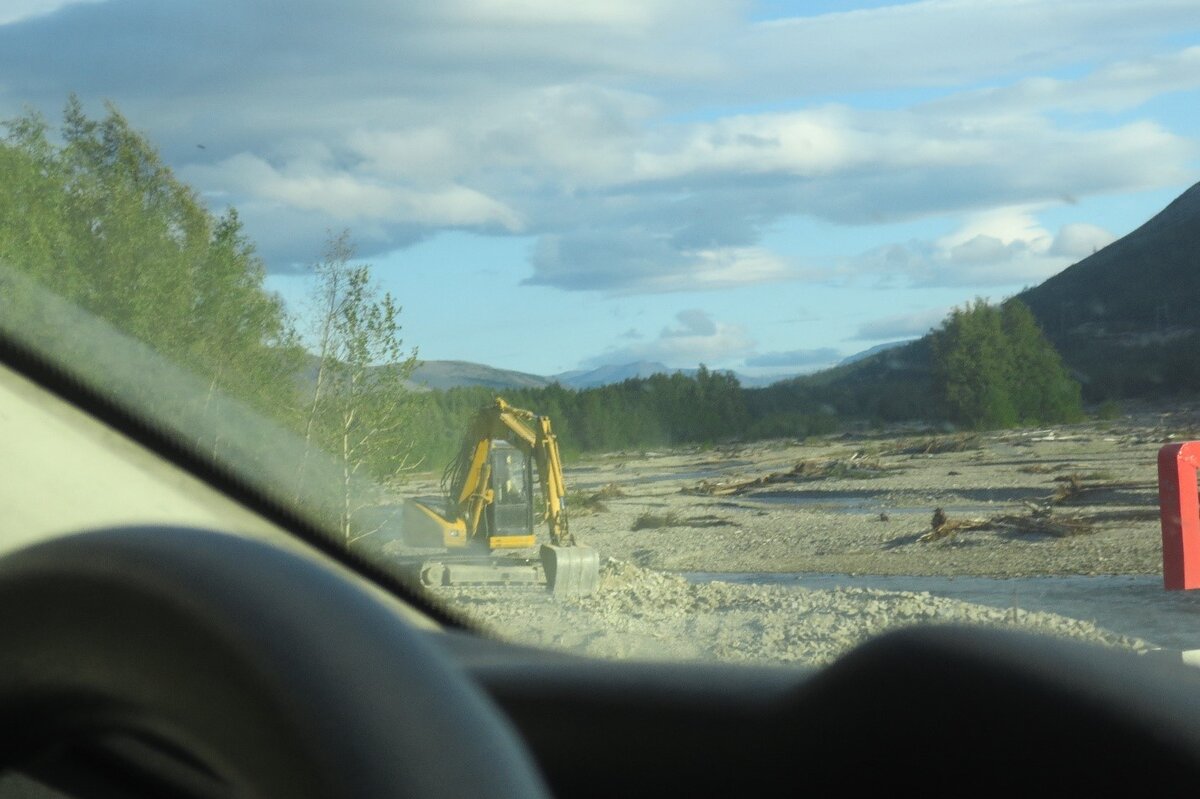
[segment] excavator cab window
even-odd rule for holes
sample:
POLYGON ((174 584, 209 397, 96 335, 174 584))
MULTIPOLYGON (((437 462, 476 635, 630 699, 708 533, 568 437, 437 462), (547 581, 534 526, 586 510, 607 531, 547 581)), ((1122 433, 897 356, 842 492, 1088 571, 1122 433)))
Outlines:
POLYGON ((533 463, 523 452, 502 440, 493 440, 491 451, 491 486, 495 499, 486 510, 488 526, 492 535, 527 535, 533 532, 534 524, 533 501, 533 463))

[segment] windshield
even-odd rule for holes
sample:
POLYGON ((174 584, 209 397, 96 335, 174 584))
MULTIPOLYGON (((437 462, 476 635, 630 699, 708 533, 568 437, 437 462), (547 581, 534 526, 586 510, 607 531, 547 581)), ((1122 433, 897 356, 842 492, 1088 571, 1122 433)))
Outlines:
POLYGON ((501 637, 603 657, 672 658, 820 665, 877 633, 912 624, 962 623, 1014 627, 1133 649, 1191 648, 1196 599, 1164 588, 1156 462, 1161 447, 1199 437, 1200 337, 1189 302, 1200 288, 1200 116, 1200 13, 1191 2, 641 2, 298 3, 22 0, 0 9, 0 324, 6 347, 35 355, 303 525, 501 637))

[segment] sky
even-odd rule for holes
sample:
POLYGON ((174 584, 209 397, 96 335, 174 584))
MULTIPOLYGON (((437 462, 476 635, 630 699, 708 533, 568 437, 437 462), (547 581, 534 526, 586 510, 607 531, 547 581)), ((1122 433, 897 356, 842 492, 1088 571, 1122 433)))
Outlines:
POLYGON ((998 300, 1045 279, 1140 225, 1200 178, 1200 4, 1193 0, 929 0, 907 3, 760 0, 441 0, 436 3, 332 0, 5 0, 0 5, 0 117, 33 108, 54 120, 72 91, 95 116, 112 100, 216 214, 235 206, 267 267, 267 283, 303 319, 312 265, 330 234, 347 229, 381 286, 400 302, 404 340, 424 358, 464 360, 540 374, 637 361, 727 369, 758 376, 810 372, 875 345, 922 335, 955 306, 980 296, 998 300))

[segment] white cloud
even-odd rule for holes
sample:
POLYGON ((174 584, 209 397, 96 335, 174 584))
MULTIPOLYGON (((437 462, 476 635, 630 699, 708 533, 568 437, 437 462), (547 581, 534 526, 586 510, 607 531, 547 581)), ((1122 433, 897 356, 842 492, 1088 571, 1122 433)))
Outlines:
POLYGON ((567 236, 547 235, 540 239, 533 255, 534 274, 525 283, 568 289, 599 290, 612 294, 647 293, 725 289, 792 278, 799 274, 782 259, 764 248, 736 247, 691 250, 674 247, 669 236, 634 229, 605 231, 567 236))
MULTIPOLYGON (((449 0, 439 4, 298 0, 283 26, 273 5, 259 0, 179 0, 161 14, 158 0, 112 0, 61 8, 52 15, 0 27, 0 113, 16 113, 26 100, 50 111, 73 89, 98 110, 98 97, 109 97, 165 148, 167 159, 210 198, 238 206, 272 268, 282 268, 311 231, 350 225, 367 257, 451 228, 537 237, 529 283, 610 293, 691 291, 812 277, 794 261, 763 246, 764 233, 791 216, 854 224, 1032 206, 1059 198, 1184 183, 1194 179, 1195 142, 1149 119, 1084 127, 1056 112, 1129 108, 1200 83, 1200 47, 1158 53, 1163 35, 1197 31, 1194 0, 1034 2, 1030 0, 935 0, 769 23, 749 23, 740 0, 517 0, 449 0), (897 86, 944 91, 941 100, 891 108, 830 95, 847 90, 886 90, 897 86), (1062 67, 1085 73, 1072 79, 1027 76, 1062 67)), ((1079 228, 1034 237, 991 220, 951 241, 901 244, 859 258, 860 269, 928 284, 1038 280, 1056 260, 1104 238, 1079 228)))
POLYGON ((864 323, 859 328, 853 339, 863 341, 891 341, 922 336, 940 324, 950 309, 943 307, 890 316, 864 323))
POLYGON ((67 6, 83 2, 99 2, 103 0, 6 0, 0 10, 0 25, 4 25, 33 17, 41 16, 51 13, 67 6))
POLYGON ((301 211, 318 211, 340 224, 380 221, 416 224, 429 227, 499 227, 511 232, 520 231, 523 223, 516 212, 483 193, 462 185, 445 184, 417 189, 333 168, 326 164, 305 158, 290 161, 278 168, 259 157, 244 152, 211 166, 194 166, 184 171, 201 185, 223 185, 254 203, 276 203, 301 211))
POLYGON ((833 364, 840 360, 841 356, 838 350, 831 348, 813 348, 771 352, 758 354, 747 357, 744 362, 747 367, 783 367, 810 368, 828 366, 833 364))
POLYGON ((934 241, 912 241, 876 248, 849 261, 843 268, 850 274, 867 274, 888 282, 914 286, 1013 286, 1040 282, 1115 239, 1111 233, 1092 225, 1077 223, 1065 225, 1054 236, 1035 219, 1036 206, 1016 206, 989 210, 972 215, 955 231, 934 241))
POLYGON ((783 280, 795 275, 784 260, 765 249, 749 247, 741 248, 732 247, 683 252, 689 260, 687 269, 671 275, 653 275, 640 287, 644 290, 671 291, 724 289, 738 286, 783 280))
POLYGON ((755 344, 743 326, 714 320, 705 311, 687 308, 676 315, 676 324, 664 327, 656 338, 611 348, 584 361, 583 366, 588 367, 610 364, 623 364, 641 361, 660 362, 672 368, 691 368, 701 363, 719 367, 725 366, 753 350, 755 344))
POLYGON ((926 0, 810 17, 778 20, 749 27, 737 40, 735 54, 756 64, 762 84, 758 91, 777 94, 822 93, 921 86, 961 86, 977 80, 1001 78, 1106 58, 1112 53, 1143 54, 1163 36, 1196 28, 1195 0, 1055 0, 926 0))
POLYGON ((679 139, 648 143, 657 146, 659 151, 643 150, 637 153, 633 177, 636 181, 656 181, 684 176, 701 176, 713 173, 748 175, 777 172, 799 176, 830 173, 868 160, 853 147, 857 137, 848 109, 831 107, 817 110, 782 114, 741 115, 678 129, 679 139))
POLYGON ((1064 195, 1158 185, 1188 179, 1196 144, 1151 122, 1138 122, 1095 131, 1056 126, 1037 114, 972 118, 925 109, 874 111, 830 107, 812 110, 736 117, 672 130, 676 141, 658 133, 651 152, 638 152, 633 181, 670 190, 712 191, 747 186, 766 194, 782 186, 780 212, 810 214, 851 224, 968 208, 992 202, 1046 200, 1064 195))
POLYGON ((660 338, 672 338, 711 337, 717 335, 718 331, 717 325, 705 311, 697 309, 688 309, 679 312, 676 317, 680 324, 676 327, 667 327, 662 330, 660 338))
POLYGON ((1065 225, 1060 229, 1048 251, 1052 255, 1061 256, 1074 260, 1082 259, 1113 242, 1117 239, 1113 234, 1099 227, 1085 223, 1074 223, 1065 225))
POLYGON ((451 123, 440 103, 383 127, 357 127, 346 136, 347 154, 360 161, 360 168, 373 174, 412 181, 481 178, 491 175, 510 180, 517 171, 525 180, 524 185, 505 188, 534 189, 549 185, 562 189, 609 184, 630 173, 638 135, 657 109, 655 102, 646 95, 591 86, 551 84, 473 102, 451 123))
POLYGON ((1048 111, 1080 113, 1094 111, 1117 112, 1134 108, 1159 95, 1200 88, 1200 46, 1192 46, 1173 53, 1151 55, 1139 59, 1118 61, 1075 80, 1034 77, 1020 80, 1010 86, 963 93, 929 104, 941 112, 951 112, 976 116, 991 116, 1048 111))
MULTIPOLYGON (((615 29, 622 32, 647 30, 670 21, 684 21, 683 15, 690 4, 679 0, 575 0, 565 3, 554 0, 448 0, 443 4, 445 13, 461 20, 477 24, 490 24, 557 27, 562 25, 579 26, 592 29, 597 26, 615 29)), ((726 7, 733 8, 733 3, 724 3, 726 7)), ((708 4, 715 11, 716 4, 708 4)))

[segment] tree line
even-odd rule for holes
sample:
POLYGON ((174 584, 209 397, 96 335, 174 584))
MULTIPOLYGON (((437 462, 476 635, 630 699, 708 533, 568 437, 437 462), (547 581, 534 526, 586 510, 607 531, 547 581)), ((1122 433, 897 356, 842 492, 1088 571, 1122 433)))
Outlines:
POLYGON ((499 392, 510 403, 550 418, 565 456, 581 453, 637 449, 697 442, 716 442, 744 437, 751 424, 745 391, 731 373, 710 370, 701 365, 694 375, 661 374, 583 390, 569 389, 556 384, 542 388, 506 389, 500 392, 475 387, 426 392, 418 396, 420 436, 415 445, 428 461, 439 463, 452 455, 471 415, 499 392))
MULTIPOLYGON (((996 307, 980 300, 953 310, 940 327, 907 357, 916 361, 896 370, 883 358, 859 367, 852 379, 833 379, 819 374, 760 389, 744 389, 733 374, 700 367, 694 377, 677 374, 630 379, 621 383, 576 391, 557 386, 503 392, 508 401, 552 418, 565 453, 616 451, 682 444, 703 444, 830 433, 852 421, 950 421, 963 428, 988 429, 1077 421, 1082 415, 1080 388, 1041 331, 1029 309, 1012 298, 996 307)), ((438 463, 454 451, 456 432, 464 429, 471 414, 494 395, 489 389, 465 388, 424 394, 419 403, 425 437, 416 448, 438 463)))

